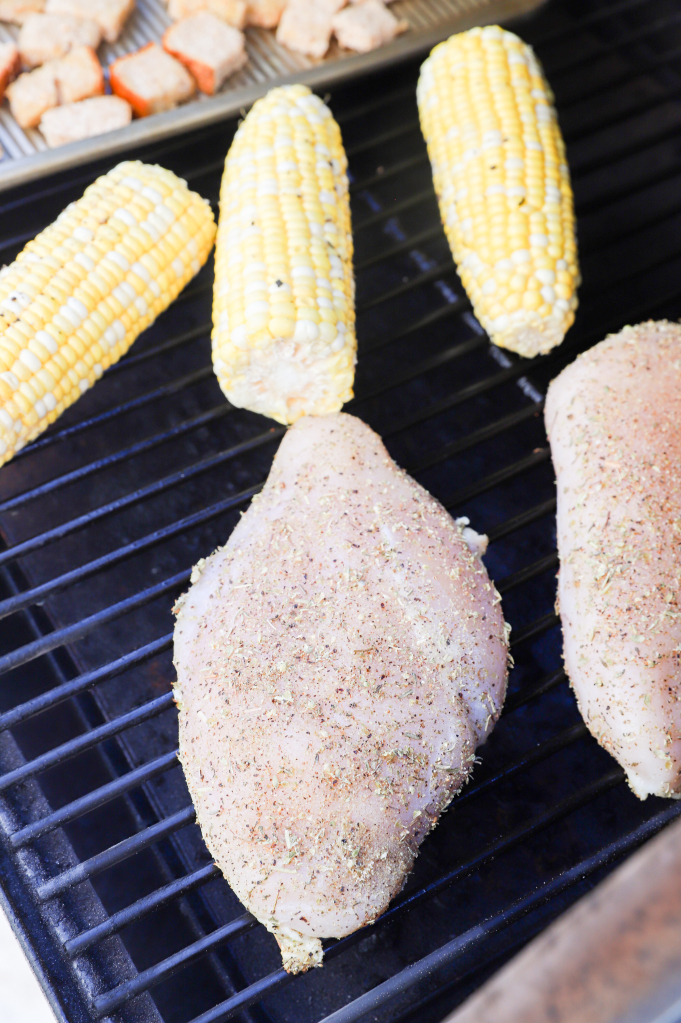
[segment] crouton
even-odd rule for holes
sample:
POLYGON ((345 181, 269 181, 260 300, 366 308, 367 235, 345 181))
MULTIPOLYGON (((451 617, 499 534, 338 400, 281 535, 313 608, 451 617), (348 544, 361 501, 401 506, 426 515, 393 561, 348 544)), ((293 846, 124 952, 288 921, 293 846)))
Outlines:
POLYGON ((32 71, 22 74, 6 89, 11 111, 21 128, 36 127, 46 110, 64 103, 74 102, 104 93, 104 79, 101 66, 94 51, 88 47, 78 46, 63 58, 51 61, 32 71))
POLYGON ((36 127, 45 111, 52 107, 56 107, 59 103, 55 74, 50 62, 34 71, 22 74, 7 88, 6 93, 10 106, 11 113, 21 128, 36 127))
POLYGON ((135 6, 135 0, 46 0, 45 11, 49 13, 60 14, 67 14, 82 18, 94 20, 100 26, 102 37, 108 42, 114 42, 118 39, 126 20, 132 12, 135 6))
POLYGON ((41 12, 44 8, 45 0, 0 0, 0 22, 7 22, 21 25, 30 14, 41 12))
POLYGON ((49 109, 42 116, 39 127, 49 147, 53 148, 120 128, 130 123, 132 116, 132 108, 128 102, 116 96, 103 95, 49 109))
POLYGON ((380 47, 408 28, 408 22, 396 19, 380 0, 364 0, 360 3, 356 3, 334 15, 332 19, 332 28, 341 47, 363 53, 380 47))
POLYGON ((113 62, 110 68, 110 81, 113 92, 128 101, 140 117, 170 109, 193 95, 197 84, 184 66, 156 43, 150 43, 135 52, 124 56, 113 62))
POLYGON ((2 100, 6 89, 9 83, 17 76, 21 69, 21 63, 17 47, 12 43, 0 43, 0 100, 2 100))
POLYGON ((208 11, 200 11, 194 15, 178 21, 165 32, 162 43, 165 50, 184 64, 194 76, 200 90, 210 95, 216 92, 227 77, 243 66, 247 60, 243 35, 240 31, 225 23, 208 11))
POLYGON ((246 24, 269 29, 274 28, 278 25, 284 10, 287 4, 287 0, 248 0, 246 15, 246 24))
POLYGON ((281 16, 276 35, 277 42, 289 49, 316 58, 322 58, 329 47, 332 31, 331 23, 333 15, 344 6, 346 0, 289 0, 281 16))
POLYGON ((79 18, 69 15, 61 15, 38 13, 27 18, 19 32, 18 45, 21 59, 24 65, 30 68, 64 56, 76 46, 81 45, 96 49, 101 41, 101 32, 97 23, 89 19, 79 18))
POLYGON ((201 11, 209 11, 224 22, 238 29, 243 29, 246 23, 246 17, 247 7, 246 0, 169 0, 168 7, 168 14, 174 20, 179 20, 188 17, 201 11))

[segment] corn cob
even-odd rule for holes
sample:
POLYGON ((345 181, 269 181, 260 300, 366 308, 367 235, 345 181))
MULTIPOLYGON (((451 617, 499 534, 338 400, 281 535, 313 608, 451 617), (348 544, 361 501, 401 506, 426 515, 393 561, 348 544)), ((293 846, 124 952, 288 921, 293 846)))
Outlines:
POLYGON ((435 47, 421 69, 417 97, 422 130, 427 144, 444 227, 463 284, 471 300, 476 315, 494 343, 529 357, 546 352, 561 342, 574 317, 579 280, 572 195, 564 145, 553 105, 553 96, 532 49, 513 34, 494 25, 457 34, 435 47))
POLYGON ((209 203, 187 189, 186 183, 165 169, 136 162, 123 162, 89 186, 81 199, 67 206, 57 220, 26 245, 14 262, 0 271, 0 465, 56 419, 72 403, 127 351, 134 340, 173 300, 207 260, 216 231, 209 203))
POLYGON ((354 285, 346 160, 339 128, 325 104, 302 85, 275 88, 253 106, 237 132, 225 162, 216 246, 212 344, 214 369, 223 392, 234 405, 253 410, 289 424, 306 414, 321 415, 339 410, 352 396, 356 343, 354 323, 354 285))

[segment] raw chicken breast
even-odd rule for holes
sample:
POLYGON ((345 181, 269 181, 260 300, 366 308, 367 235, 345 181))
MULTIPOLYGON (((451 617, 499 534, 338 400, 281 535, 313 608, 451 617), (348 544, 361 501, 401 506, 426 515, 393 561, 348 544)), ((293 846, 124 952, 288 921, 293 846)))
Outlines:
POLYGON ((191 590, 179 602, 175 640, 181 759, 206 843, 240 900, 278 939, 286 968, 293 973, 321 963, 321 937, 342 937, 377 918, 401 888, 423 838, 471 773, 475 747, 486 738, 499 714, 506 690, 507 636, 497 594, 477 553, 468 548, 482 538, 456 524, 442 506, 392 462, 379 438, 357 418, 342 413, 301 419, 285 434, 263 492, 255 498, 225 546, 195 568, 191 590))
POLYGON ((681 655, 681 609, 679 602, 681 557, 681 326, 664 322, 649 322, 613 335, 577 359, 550 386, 546 406, 546 420, 558 485, 559 605, 563 628, 565 665, 585 721, 597 740, 624 766, 632 790, 643 800, 650 794, 678 798, 681 794, 681 696, 679 659, 681 655))

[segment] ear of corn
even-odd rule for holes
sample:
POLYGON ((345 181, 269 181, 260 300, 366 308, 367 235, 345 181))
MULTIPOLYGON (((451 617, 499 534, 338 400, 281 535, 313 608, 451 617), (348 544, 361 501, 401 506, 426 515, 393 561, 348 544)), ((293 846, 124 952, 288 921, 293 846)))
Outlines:
POLYGON ((231 402, 290 424, 304 414, 325 414, 336 411, 352 397, 356 345, 354 319, 354 285, 346 160, 339 128, 325 104, 305 86, 276 87, 255 104, 239 128, 226 159, 220 199, 220 217, 216 245, 213 315, 213 364, 221 387, 231 402))
POLYGON ((574 319, 579 281, 572 195, 564 145, 553 105, 553 96, 533 51, 515 35, 494 25, 461 33, 438 45, 423 64, 417 90, 420 119, 433 169, 434 182, 447 237, 462 280, 481 324, 495 343, 529 357, 545 352, 560 343, 574 319))
POLYGON ((81 199, 69 205, 53 224, 28 243, 13 263, 0 271, 0 465, 41 432, 126 352, 135 339, 172 301, 206 261, 214 240, 215 227, 210 205, 167 169, 135 162, 123 162, 89 186, 81 199))

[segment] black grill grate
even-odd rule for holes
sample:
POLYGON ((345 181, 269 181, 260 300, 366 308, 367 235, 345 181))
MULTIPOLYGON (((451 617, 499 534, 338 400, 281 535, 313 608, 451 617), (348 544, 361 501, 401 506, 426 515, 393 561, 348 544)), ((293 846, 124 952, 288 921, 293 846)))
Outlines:
MULTIPOLYGON (((0 782, 0 876, 6 905, 61 1019, 212 1023, 236 1017, 254 1023, 348 1023, 358 1019, 435 1022, 626 854, 680 813, 681 806, 652 798, 642 805, 627 790, 620 770, 586 733, 561 669, 559 629, 553 607, 556 568, 553 476, 541 418, 545 384, 574 354, 629 321, 681 314, 681 17, 673 0, 629 0, 582 5, 556 0, 520 28, 539 53, 555 91, 574 176, 584 277, 578 321, 561 349, 529 364, 488 346, 461 288, 441 229, 414 103, 415 62, 338 90, 330 100, 343 129, 352 175, 360 357, 353 410, 382 434, 395 458, 449 507, 491 536, 487 564, 502 593, 516 660, 506 707, 471 784, 426 842, 405 890, 377 925, 327 946, 325 969, 292 980, 279 968, 277 947, 234 898, 203 847, 176 757, 176 723, 171 694, 171 604, 187 583, 190 566, 224 540, 266 475, 282 429, 224 403, 209 365, 210 266, 120 363, 49 432, 2 469, 0 480, 0 782)), ((4 197, 0 254, 4 261, 83 189, 98 169, 91 168, 4 197)), ((215 202, 224 154, 236 126, 231 123, 134 154, 166 164, 215 202)))

